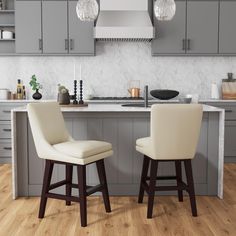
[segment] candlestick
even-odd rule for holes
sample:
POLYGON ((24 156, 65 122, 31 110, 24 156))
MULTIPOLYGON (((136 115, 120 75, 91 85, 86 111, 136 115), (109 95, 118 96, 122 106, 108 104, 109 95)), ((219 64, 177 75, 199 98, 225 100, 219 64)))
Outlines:
POLYGON ((84 104, 83 97, 83 82, 84 81, 80 80, 80 91, 79 104, 84 104))
POLYGON ((78 104, 77 97, 77 80, 74 80, 74 95, 73 104, 78 104))

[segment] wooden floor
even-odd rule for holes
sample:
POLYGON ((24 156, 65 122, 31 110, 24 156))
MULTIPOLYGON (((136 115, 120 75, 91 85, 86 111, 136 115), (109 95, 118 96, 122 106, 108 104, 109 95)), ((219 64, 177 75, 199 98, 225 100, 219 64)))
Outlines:
POLYGON ((191 236, 195 235, 204 236, 218 235, 220 236, 229 235, 236 236, 236 164, 225 164, 224 189, 224 200, 221 200, 216 197, 197 197, 198 217, 194 218, 191 215, 189 200, 186 196, 183 203, 177 202, 177 197, 169 196, 156 197, 155 202, 153 219, 146 219, 146 198, 143 204, 137 204, 137 197, 111 197, 112 214, 105 214, 103 203, 101 197, 88 197, 88 227, 82 229, 80 226, 79 205, 75 203, 71 206, 65 206, 64 201, 54 200, 49 200, 47 206, 45 218, 41 220, 37 218, 39 203, 39 198, 21 198, 16 200, 12 200, 11 191, 11 165, 0 165, 0 236, 17 235, 21 236, 34 235, 52 235, 54 236, 61 235, 65 236, 76 235, 82 236, 87 235, 97 236, 96 235, 122 236, 131 235, 137 236, 168 235, 177 235, 182 236, 187 235, 191 236))

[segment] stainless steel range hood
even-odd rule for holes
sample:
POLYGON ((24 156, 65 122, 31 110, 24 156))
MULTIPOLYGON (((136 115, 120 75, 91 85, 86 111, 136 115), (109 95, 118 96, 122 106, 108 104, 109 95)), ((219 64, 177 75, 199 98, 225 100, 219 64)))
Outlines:
POLYGON ((150 5, 149 5, 151 1, 147 0, 100 0, 100 12, 97 21, 95 29, 95 38, 99 40, 150 40, 154 38, 154 28, 149 13, 150 5))

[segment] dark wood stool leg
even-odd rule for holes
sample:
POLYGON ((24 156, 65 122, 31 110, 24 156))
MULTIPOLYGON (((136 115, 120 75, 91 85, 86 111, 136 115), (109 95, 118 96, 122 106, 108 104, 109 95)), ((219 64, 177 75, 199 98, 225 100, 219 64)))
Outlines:
MULTIPOLYGON (((73 167, 73 165, 69 164, 66 164, 66 182, 67 180, 66 189, 66 194, 67 198, 69 196, 71 196, 72 186, 69 184, 72 184, 73 167)), ((66 204, 67 206, 71 205, 71 201, 66 200, 66 204)))
POLYGON ((152 218, 152 216, 154 200, 155 193, 156 181, 157 174, 158 162, 157 160, 151 160, 151 164, 150 179, 149 189, 148 196, 148 203, 147 218, 152 218))
POLYGON ((106 174, 105 169, 104 161, 103 159, 96 162, 96 164, 99 178, 100 184, 102 184, 104 187, 102 191, 103 199, 105 207, 106 212, 111 212, 111 208, 110 205, 108 189, 107 184, 106 174))
POLYGON ((46 198, 45 194, 48 193, 51 180, 53 170, 54 162, 50 160, 46 160, 46 162, 44 174, 43 184, 41 196, 40 206, 38 218, 44 218, 45 211, 47 200, 47 196, 46 198))
POLYGON ((141 178, 140 183, 140 188, 139 192, 138 203, 142 203, 143 202, 144 192, 144 188, 142 187, 142 183, 145 183, 148 171, 149 164, 150 162, 150 158, 148 158, 148 157, 144 155, 142 170, 141 178))
MULTIPOLYGON (((181 181, 182 183, 182 174, 181 161, 177 160, 176 162, 175 160, 175 165, 177 180, 177 185, 179 188, 181 181)), ((183 202, 183 192, 182 190, 178 190, 178 198, 180 202, 183 202)))
POLYGON ((86 189, 86 166, 84 165, 79 165, 77 166, 78 174, 78 182, 79 194, 80 206, 81 224, 82 227, 86 227, 87 225, 87 203, 86 194, 87 196, 86 189))
POLYGON ((190 201, 191 205, 192 213, 193 216, 197 216, 196 200, 195 197, 194 184, 192 172, 192 169, 191 160, 184 160, 185 170, 186 171, 187 183, 189 191, 190 201))

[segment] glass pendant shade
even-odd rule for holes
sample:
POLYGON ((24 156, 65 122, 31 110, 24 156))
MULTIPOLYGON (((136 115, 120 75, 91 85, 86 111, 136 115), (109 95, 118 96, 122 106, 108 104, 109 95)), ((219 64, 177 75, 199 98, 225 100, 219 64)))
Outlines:
POLYGON ((92 21, 96 20, 97 16, 98 16, 99 8, 98 4, 96 0, 78 0, 76 7, 76 11, 78 18, 82 21, 92 21))
POLYGON ((174 17, 176 10, 176 5, 174 0, 156 0, 154 4, 154 12, 157 19, 161 21, 167 21, 172 20, 173 16, 174 17))

